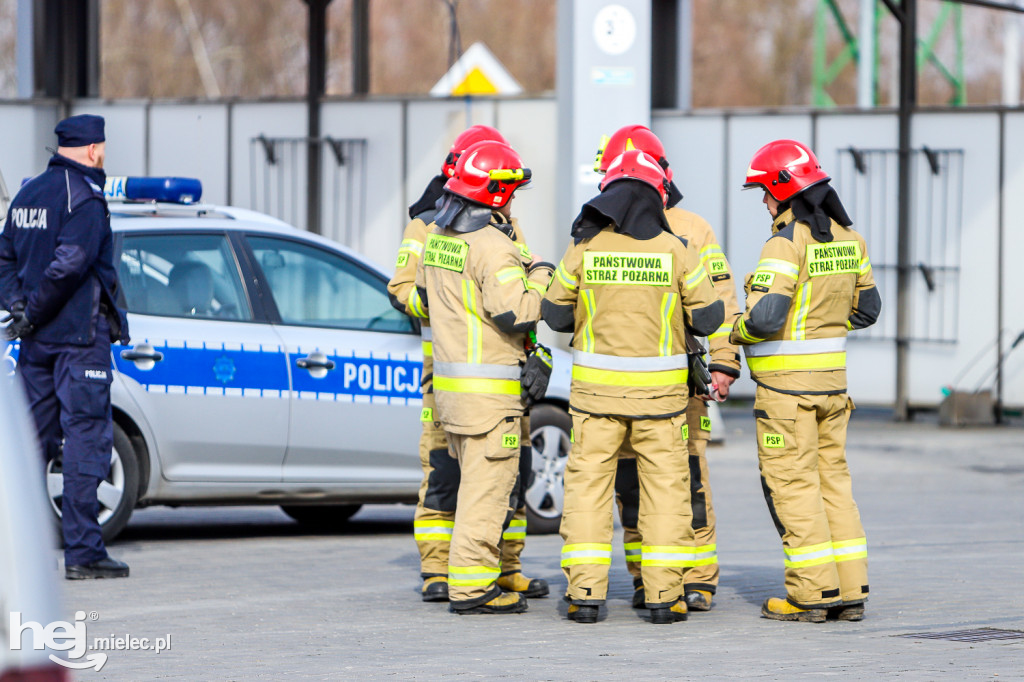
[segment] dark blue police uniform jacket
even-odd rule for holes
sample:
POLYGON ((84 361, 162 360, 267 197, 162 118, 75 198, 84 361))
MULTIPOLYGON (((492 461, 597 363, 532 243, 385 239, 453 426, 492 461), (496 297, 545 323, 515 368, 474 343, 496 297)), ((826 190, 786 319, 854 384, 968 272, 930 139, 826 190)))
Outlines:
POLYGON ((102 302, 108 310, 114 327, 120 327, 116 337, 124 344, 129 340, 126 316, 115 305, 117 278, 113 260, 113 242, 107 206, 103 193, 105 174, 102 169, 86 167, 60 155, 53 155, 46 171, 27 182, 13 199, 0 242, 0 302, 8 311, 16 302, 24 302, 29 320, 35 325, 33 340, 62 344, 90 345, 95 341, 97 313, 102 302))

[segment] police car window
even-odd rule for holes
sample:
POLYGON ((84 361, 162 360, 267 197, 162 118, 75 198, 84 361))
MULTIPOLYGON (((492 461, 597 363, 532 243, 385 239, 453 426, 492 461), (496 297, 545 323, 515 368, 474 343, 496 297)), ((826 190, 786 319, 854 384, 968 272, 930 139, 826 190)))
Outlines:
POLYGON ((283 322, 289 324, 390 332, 412 332, 413 328, 409 318, 394 309, 388 299, 385 282, 354 262, 329 251, 287 240, 250 236, 249 241, 257 261, 264 274, 283 322))
POLYGON ((119 279, 125 295, 128 311, 137 314, 229 320, 252 320, 252 314, 245 298, 235 259, 225 235, 162 234, 158 235, 126 235, 123 240, 119 266, 119 279))

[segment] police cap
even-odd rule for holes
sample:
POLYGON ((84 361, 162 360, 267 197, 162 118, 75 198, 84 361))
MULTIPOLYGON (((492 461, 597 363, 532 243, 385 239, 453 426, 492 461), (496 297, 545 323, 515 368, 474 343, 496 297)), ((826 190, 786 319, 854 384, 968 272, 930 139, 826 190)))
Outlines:
POLYGON ((82 114, 69 117, 59 122, 55 129, 60 147, 80 147, 105 142, 104 129, 104 118, 100 116, 87 114, 82 114))

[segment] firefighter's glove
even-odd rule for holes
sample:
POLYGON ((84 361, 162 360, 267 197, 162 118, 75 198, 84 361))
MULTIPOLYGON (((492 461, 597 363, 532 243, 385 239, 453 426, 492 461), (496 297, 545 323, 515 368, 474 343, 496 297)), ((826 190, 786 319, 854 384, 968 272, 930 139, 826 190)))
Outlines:
POLYGON ((550 350, 542 345, 537 344, 528 352, 526 362, 522 370, 521 378, 522 395, 528 407, 540 401, 545 396, 553 366, 550 350))
POLYGON ((24 311, 25 305, 22 301, 11 305, 12 309, 9 314, 2 319, 0 319, 0 323, 10 323, 5 330, 7 340, 12 341, 30 334, 34 329, 34 327, 24 311))

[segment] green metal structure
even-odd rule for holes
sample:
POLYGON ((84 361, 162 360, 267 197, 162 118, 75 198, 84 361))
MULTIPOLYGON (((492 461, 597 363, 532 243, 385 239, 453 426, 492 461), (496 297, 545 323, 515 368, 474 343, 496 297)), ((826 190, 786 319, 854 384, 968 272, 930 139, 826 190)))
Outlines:
MULTIPOLYGON (((828 88, 849 64, 859 64, 864 56, 860 54, 859 42, 844 16, 837 0, 818 0, 815 22, 814 59, 812 81, 812 104, 816 107, 827 108, 836 106, 836 102, 828 92, 828 88), (833 22, 839 33, 844 45, 838 55, 830 61, 828 52, 829 25, 833 22)), ((926 37, 917 39, 916 61, 919 73, 929 62, 951 86, 952 93, 947 103, 952 106, 962 106, 966 104, 966 93, 964 71, 962 5, 952 2, 944 2, 926 37), (935 48, 943 33, 951 23, 955 44, 953 66, 948 66, 939 58, 935 48)), ((878 81, 880 20, 883 13, 881 0, 873 2, 874 53, 865 57, 873 60, 874 68, 873 106, 878 104, 878 81)))

